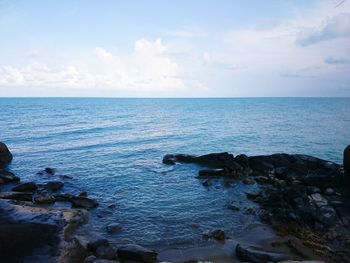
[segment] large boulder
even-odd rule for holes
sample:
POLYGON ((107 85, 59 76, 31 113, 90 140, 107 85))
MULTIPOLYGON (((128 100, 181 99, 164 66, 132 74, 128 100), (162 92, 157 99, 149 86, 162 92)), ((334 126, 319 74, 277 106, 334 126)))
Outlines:
POLYGON ((0 142, 0 168, 2 168, 6 166, 11 162, 13 157, 7 146, 4 143, 0 142))
POLYGON ((118 248, 117 252, 119 259, 124 260, 134 260, 138 262, 149 263, 151 263, 156 262, 157 258, 157 254, 155 251, 147 249, 138 245, 134 244, 129 244, 118 248))
POLYGON ((349 184, 350 182, 350 145, 348 145, 345 149, 343 155, 343 164, 346 180, 349 184))

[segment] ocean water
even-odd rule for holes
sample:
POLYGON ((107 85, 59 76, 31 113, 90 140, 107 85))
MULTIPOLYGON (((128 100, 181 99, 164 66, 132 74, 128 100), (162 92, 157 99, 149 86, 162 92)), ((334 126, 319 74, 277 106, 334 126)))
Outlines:
POLYGON ((257 218, 246 210, 256 205, 245 199, 244 191, 252 190, 255 186, 245 186, 238 182, 217 180, 207 189, 197 177, 197 165, 183 165, 167 166, 161 163, 163 155, 171 153, 203 154, 213 152, 229 151, 235 155, 243 153, 250 155, 269 154, 279 152, 308 154, 341 163, 343 150, 350 142, 350 98, 253 98, 231 99, 148 99, 18 98, 0 98, 0 140, 8 145, 15 157, 9 168, 24 180, 40 181, 59 178, 40 177, 37 172, 48 166, 57 168, 58 174, 71 175, 73 179, 65 181, 64 192, 78 193, 85 190, 100 202, 100 206, 92 212, 90 222, 85 228, 107 236, 117 243, 124 243, 128 239, 146 246, 161 248, 174 248, 196 246, 203 243, 202 232, 218 228, 224 229, 229 236, 239 235, 250 223, 254 223, 257 218), (113 235, 106 234, 105 225, 117 222, 124 228, 121 232, 113 235), (225 207, 231 202, 239 207, 241 211, 235 212, 225 207), (106 208, 111 204, 117 204, 115 209, 106 208))

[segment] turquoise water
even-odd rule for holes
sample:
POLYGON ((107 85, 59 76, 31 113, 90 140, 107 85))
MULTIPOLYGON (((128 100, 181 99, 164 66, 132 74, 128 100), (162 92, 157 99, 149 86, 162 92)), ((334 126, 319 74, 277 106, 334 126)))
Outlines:
POLYGON ((77 193, 84 190, 102 203, 92 214, 89 227, 96 232, 105 233, 105 224, 118 221, 123 227, 123 232, 108 237, 118 242, 126 238, 147 246, 182 247, 197 245, 202 242, 202 232, 215 228, 222 228, 231 236, 239 234, 256 217, 243 211, 255 205, 245 201, 243 191, 251 188, 236 182, 216 181, 212 187, 206 189, 196 177, 198 168, 194 165, 165 166, 161 161, 165 153, 179 153, 202 154, 212 152, 228 151, 236 155, 242 153, 251 155, 281 152, 308 154, 341 163, 343 150, 350 142, 350 98, 257 98, 235 99, 79 99, 75 98, 49 99, 33 99, 1 98, 0 103, 0 141, 6 142, 15 156, 10 168, 24 180, 43 180, 35 173, 47 166, 58 168, 59 173, 73 176, 72 180, 65 180, 65 191, 77 193), (227 202, 233 202, 242 209, 239 213, 226 208, 227 202), (110 204, 117 204, 117 209, 105 208, 110 204), (226 187, 231 183, 235 187, 226 187))

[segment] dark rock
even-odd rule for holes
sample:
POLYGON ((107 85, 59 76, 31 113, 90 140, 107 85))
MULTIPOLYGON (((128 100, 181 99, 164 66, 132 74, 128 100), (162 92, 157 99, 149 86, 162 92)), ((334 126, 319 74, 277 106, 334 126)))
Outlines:
POLYGON ((225 240, 225 232, 219 229, 217 230, 215 230, 211 233, 212 237, 216 239, 217 240, 221 240, 219 241, 225 240))
POLYGON ((199 177, 219 177, 225 175, 225 170, 223 169, 203 169, 205 170, 200 170, 198 173, 199 177))
POLYGON ((100 246, 96 249, 95 254, 98 258, 112 260, 117 258, 117 256, 116 249, 109 245, 107 246, 100 246))
POLYGON ((157 258, 157 254, 155 251, 147 249, 138 245, 134 244, 130 244, 118 248, 117 252, 119 259, 124 260, 134 260, 145 263, 151 263, 156 262, 157 258))
POLYGON ((107 206, 107 207, 111 209, 114 209, 118 206, 115 204, 111 204, 107 206))
POLYGON ((315 194, 313 194, 309 196, 309 198, 310 202, 311 202, 317 207, 326 206, 328 203, 327 199, 324 198, 321 194, 317 193, 315 194))
POLYGON ((19 192, 31 192, 35 191, 38 187, 37 187, 36 183, 32 182, 28 182, 26 183, 22 183, 13 187, 12 190, 12 191, 19 192))
POLYGON ((59 181, 51 181, 43 185, 44 188, 51 191, 56 191, 60 189, 64 186, 64 183, 63 183, 59 181))
POLYGON ((257 183, 262 184, 266 184, 270 182, 270 179, 268 177, 264 176, 257 176, 254 178, 257 183))
POLYGON ((47 193, 40 193, 40 194, 36 196, 33 198, 34 202, 34 203, 39 204, 50 204, 55 202, 56 201, 55 197, 47 193))
POLYGON ((20 178, 16 176, 12 173, 8 171, 6 171, 2 169, 0 169, 0 178, 4 183, 19 182, 20 180, 20 178))
POLYGON ((7 146, 4 143, 0 142, 0 168, 6 167, 6 166, 12 161, 13 157, 7 146))
POLYGON ((106 226, 106 228, 107 232, 111 234, 113 234, 121 231, 122 229, 121 225, 117 223, 113 223, 106 226))
POLYGON ((32 193, 18 192, 0 192, 0 199, 8 199, 12 200, 27 201, 32 201, 32 193))
POLYGON ((310 194, 321 193, 321 190, 317 187, 312 186, 308 186, 307 189, 307 193, 310 194))
POLYGON ((165 164, 170 165, 174 165, 176 163, 176 159, 174 155, 170 154, 168 154, 164 156, 162 162, 165 164))
POLYGON ((345 179, 346 183, 350 183, 350 145, 348 145, 345 149, 343 155, 343 166, 345 175, 345 179))
POLYGON ((236 254, 239 259, 243 261, 251 262, 256 263, 277 262, 279 262, 288 259, 288 256, 284 254, 273 252, 268 252, 256 247, 250 246, 245 246, 238 244, 236 247, 236 254))
POLYGON ((183 154, 179 154, 173 155, 169 154, 165 155, 163 159, 163 163, 168 164, 175 164, 176 162, 185 163, 194 163, 211 168, 224 168, 232 170, 238 170, 242 172, 243 168, 239 163, 235 161, 235 159, 233 155, 226 152, 222 152, 224 153, 213 153, 200 156, 195 156, 183 154))
POLYGON ((204 180, 202 184, 203 186, 207 187, 211 186, 211 183, 209 179, 205 179, 207 180, 204 180))
POLYGON ((251 185, 254 184, 254 180, 250 178, 245 178, 245 180, 244 178, 242 182, 247 185, 251 185))
POLYGON ((85 258, 83 263, 94 263, 95 261, 96 260, 97 260, 96 256, 90 255, 92 256, 89 256, 85 258))
POLYGON ((54 168, 46 167, 45 170, 46 173, 52 175, 56 174, 55 173, 55 169, 54 168))
POLYGON ((83 197, 87 197, 88 195, 89 194, 85 191, 81 192, 80 192, 78 196, 83 197))
POLYGON ((78 196, 74 196, 70 198, 71 204, 72 202, 73 207, 87 208, 87 209, 96 207, 97 205, 98 207, 98 202, 95 200, 90 198, 78 196))
POLYGON ((285 179, 285 175, 287 174, 288 170, 288 168, 286 167, 278 167, 274 169, 274 173, 277 178, 281 179, 285 179))
POLYGON ((0 224, 0 246, 1 262, 24 262, 16 258, 25 255, 30 255, 33 250, 49 244, 53 245, 58 242, 57 237, 57 233, 58 229, 57 226, 53 225, 37 223, 30 223, 20 222, 22 223, 0 224))
POLYGON ((92 240, 87 243, 87 247, 90 251, 94 252, 96 251, 98 247, 103 246, 109 246, 109 244, 110 244, 108 240, 104 238, 99 238, 92 240))
POLYGON ((240 165, 245 169, 250 167, 249 164, 249 159, 247 155, 243 154, 239 155, 234 158, 235 162, 236 162, 240 165))
POLYGON ((324 190, 324 194, 327 195, 333 195, 335 192, 333 188, 327 188, 324 190))
POLYGON ((227 208, 233 211, 239 211, 240 210, 239 207, 236 206, 232 203, 228 203, 227 206, 227 208))
POLYGON ((337 220, 337 214, 334 208, 330 206, 323 206, 319 208, 317 214, 318 212, 318 217, 319 221, 320 221, 325 224, 329 226, 330 226, 334 225, 337 220))

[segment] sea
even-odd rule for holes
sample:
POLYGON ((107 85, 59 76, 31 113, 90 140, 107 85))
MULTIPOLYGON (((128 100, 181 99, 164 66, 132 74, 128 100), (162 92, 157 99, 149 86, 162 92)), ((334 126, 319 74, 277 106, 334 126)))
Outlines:
POLYGON ((241 154, 256 155, 278 153, 297 153, 311 155, 342 164, 343 149, 350 143, 350 98, 225 98, 181 99, 87 98, 0 98, 0 140, 8 145, 15 158, 9 168, 24 181, 62 180, 66 184, 61 192, 77 194, 86 190, 89 197, 96 198, 101 205, 91 211, 90 219, 84 230, 106 237, 116 243, 134 242, 146 246, 160 249, 193 247, 205 244, 204 232, 222 228, 229 237, 238 236, 257 221, 256 205, 245 198, 246 191, 254 191, 257 186, 248 186, 234 180, 216 179, 209 188, 202 185, 203 181, 196 177, 200 167, 190 164, 180 164, 169 166, 162 163, 164 154, 181 153, 198 155, 216 152, 229 152, 235 155, 241 154), (106 232, 106 225, 117 222, 123 229, 114 235, 106 232), (56 175, 42 176, 36 174, 46 167, 56 168, 56 175), (62 175, 68 175, 72 179, 63 179, 62 175), (237 209, 231 210, 233 204, 237 209), (108 207, 115 204, 115 208, 108 207))

